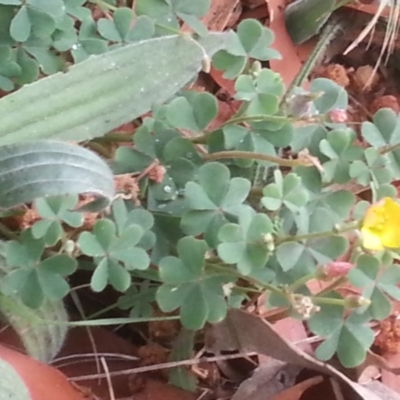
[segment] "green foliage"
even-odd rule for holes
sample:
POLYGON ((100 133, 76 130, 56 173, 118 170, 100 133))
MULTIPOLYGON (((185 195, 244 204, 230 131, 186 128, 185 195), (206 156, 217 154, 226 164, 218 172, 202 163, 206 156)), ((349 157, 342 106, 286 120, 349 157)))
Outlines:
POLYGON ((236 34, 231 36, 226 49, 219 52, 213 57, 213 62, 216 68, 224 70, 224 77, 231 79, 235 78, 243 72, 250 58, 258 59, 263 61, 267 61, 273 59, 280 58, 279 53, 269 47, 272 43, 274 39, 273 33, 268 29, 262 26, 257 20, 243 20, 238 26, 236 34))
POLYGON ((70 288, 65 278, 76 270, 77 264, 76 260, 64 254, 55 254, 41 261, 41 259, 45 246, 44 241, 34 239, 30 230, 26 230, 21 236, 21 241, 12 241, 8 242, 5 249, 6 261, 7 265, 13 269, 5 275, 0 284, 1 291, 7 295, 13 295, 18 294, 24 304, 30 307, 37 308, 41 306, 46 299, 51 301, 58 300, 62 298, 69 293, 70 288))
POLYGON ((188 182, 185 187, 185 198, 188 210, 183 216, 181 222, 182 228, 185 233, 191 235, 197 235, 204 233, 205 237, 209 244, 214 244, 218 243, 217 235, 219 228, 229 221, 232 216, 236 216, 247 207, 241 203, 247 198, 250 188, 250 182, 244 178, 238 177, 230 179, 230 172, 228 168, 221 164, 217 163, 209 163, 199 168, 197 182, 188 182))
POLYGON ((180 308, 181 320, 184 326, 190 329, 201 329, 207 321, 213 323, 221 321, 226 316, 227 306, 224 298, 223 285, 230 281, 229 277, 218 275, 208 275, 205 269, 205 259, 208 248, 206 242, 192 237, 187 237, 178 241, 177 252, 179 257, 169 256, 162 259, 159 264, 160 272, 160 276, 163 282, 157 291, 156 297, 160 307, 163 311, 168 312, 180 308))
POLYGON ((239 215, 239 224, 235 224, 229 223, 223 226, 219 231, 219 238, 222 243, 218 245, 218 255, 226 264, 236 264, 238 269, 243 275, 247 275, 251 272, 253 268, 261 268, 266 264, 270 251, 268 247, 268 234, 272 234, 272 224, 269 218, 263 214, 257 214, 251 209, 245 209, 239 215))
POLYGON ((102 291, 109 282, 116 290, 124 292, 128 289, 131 283, 131 277, 128 271, 147 269, 150 263, 150 259, 146 251, 152 246, 152 241, 145 233, 153 226, 153 218, 151 214, 144 210, 133 210, 128 213, 123 209, 115 212, 115 222, 108 219, 101 219, 97 221, 93 229, 93 233, 87 232, 83 232, 79 237, 78 244, 83 254, 94 258, 96 263, 96 268, 92 276, 91 286, 94 291, 102 291))
POLYGON ((370 300, 371 304, 362 308, 358 311, 368 313, 372 319, 381 320, 389 316, 392 308, 390 300, 390 297, 396 300, 400 300, 400 290, 397 286, 400 281, 400 267, 394 264, 382 269, 379 262, 376 258, 366 255, 364 255, 358 258, 357 267, 349 273, 350 282, 357 287, 362 288, 364 297, 370 300))
POLYGON ((61 197, 40 198, 35 201, 35 206, 41 219, 32 225, 32 235, 35 239, 39 239, 43 238, 47 245, 54 245, 61 239, 63 232, 62 223, 65 223, 70 226, 76 228, 80 227, 83 223, 83 215, 77 212, 71 211, 76 205, 78 200, 78 196, 73 196, 61 197))
POLYGON ((323 305, 320 312, 311 318, 308 324, 313 333, 327 338, 317 349, 316 354, 322 361, 329 360, 336 352, 343 366, 350 368, 359 365, 365 360, 367 351, 372 344, 374 339, 374 333, 371 328, 364 324, 365 320, 362 320, 358 315, 354 313, 347 317, 343 315, 343 307, 330 305, 323 305))
MULTIPOLYGON (((115 290, 119 296, 114 305, 135 318, 149 318, 156 312, 177 313, 183 326, 192 331, 223 320, 229 308, 244 306, 254 294, 265 294, 268 307, 288 306, 292 315, 307 321, 310 330, 324 339, 315 354, 325 361, 336 355, 346 367, 361 364, 374 338, 370 323, 390 315, 392 299, 399 300, 400 269, 393 263, 398 251, 368 252, 357 235, 370 202, 358 200, 346 184, 355 182, 371 192, 371 203, 397 192, 391 181, 400 178, 399 119, 391 110, 381 110, 361 126, 362 137, 372 146, 366 149, 356 144, 356 130, 331 116, 344 114, 349 102, 346 90, 328 79, 313 79, 308 93, 297 87, 283 103, 286 92, 281 76, 260 63, 280 56, 271 47, 274 34, 255 20, 241 20, 236 32, 208 33, 200 21, 211 3, 207 0, 138 0, 134 10, 113 1, 101 2, 103 16, 94 20, 86 2, 79 0, 38 1, 0 1, 0 89, 17 91, 1 98, 0 155, 0 204, 3 216, 25 211, 8 209, 27 203, 35 217, 13 232, 0 225, 9 240, 5 245, 5 266, 1 266, 0 300, 11 299, 39 311, 49 302, 61 300, 71 292, 67 278, 78 269, 86 271, 92 291, 115 290), (185 88, 202 70, 207 71, 212 56, 213 66, 224 71, 225 78, 233 80, 240 109, 226 121, 221 122, 218 96, 185 88), (353 269, 342 274, 359 294, 350 297, 340 292, 328 269, 346 255, 355 264, 353 269), (330 293, 311 294, 307 284, 318 279, 330 280, 330 293), (81 141, 102 154, 106 161, 83 147, 38 138, 81 141), (135 119, 133 132, 114 132, 116 128, 135 119), (176 34, 182 22, 191 27, 195 34, 176 34), (34 84, 40 74, 49 75, 34 84), (67 63, 75 64, 62 74, 67 63)), ((173 381, 182 381, 186 376, 177 374, 173 381)), ((5 310, 6 301, 0 301, 0 309, 5 310)))

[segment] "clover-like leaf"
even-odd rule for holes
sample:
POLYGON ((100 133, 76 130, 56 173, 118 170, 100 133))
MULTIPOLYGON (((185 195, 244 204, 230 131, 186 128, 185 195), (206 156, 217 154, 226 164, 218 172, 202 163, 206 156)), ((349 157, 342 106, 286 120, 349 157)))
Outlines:
POLYGON ((289 241, 280 244, 276 250, 276 256, 278 263, 282 269, 285 272, 295 268, 301 268, 309 273, 314 272, 317 265, 324 265, 336 259, 346 251, 348 246, 347 240, 342 237, 331 237, 329 238, 324 238, 309 240, 305 243, 289 241))
POLYGON ((269 69, 262 69, 254 79, 248 75, 242 75, 237 78, 235 85, 236 93, 235 98, 239 100, 244 100, 248 102, 248 107, 246 111, 246 115, 273 115, 278 111, 279 105, 279 100, 285 89, 281 76, 269 69))
POLYGON ((257 20, 251 19, 247 19, 238 24, 237 33, 232 32, 228 42, 226 50, 223 50, 215 54, 213 58, 213 63, 216 68, 224 71, 224 78, 233 79, 242 73, 249 59, 249 58, 258 59, 264 61, 281 58, 280 54, 270 46, 274 39, 273 32, 267 28, 263 27, 257 20))
MULTIPOLYGON (((348 368, 352 368, 359 365, 365 360, 367 352, 374 340, 374 333, 372 329, 366 325, 364 321, 355 313, 346 318, 344 316, 344 311, 342 306, 328 305, 322 304, 320 312, 316 313, 308 322, 308 326, 313 333, 325 338, 324 342, 317 347, 316 351, 316 355, 321 361, 326 361, 332 358, 335 352, 343 365, 348 368)), ((336 295, 329 296, 336 299, 336 295)))
POLYGON ((295 211, 306 204, 309 198, 308 191, 303 186, 301 182, 301 178, 294 173, 290 173, 283 177, 279 169, 274 172, 275 182, 264 187, 261 202, 266 209, 271 210, 277 210, 284 206, 293 211, 295 211))
POLYGON ((25 42, 32 36, 43 39, 45 38, 49 38, 56 28, 56 24, 65 16, 65 8, 63 0, 56 0, 51 2, 47 2, 42 0, 28 0, 25 2, 20 2, 21 6, 16 13, 10 25, 10 34, 13 39, 18 42, 25 42))
MULTIPOLYGON (((387 108, 383 108, 376 112, 372 122, 367 121, 362 124, 362 128, 361 130, 363 138, 372 146, 377 148, 380 147, 397 144, 400 140, 400 117, 395 114, 393 110, 387 108)), ((397 178, 400 174, 400 150, 396 149, 385 156, 389 159, 388 167, 397 178)))
POLYGON ((392 173, 389 167, 390 162, 388 158, 380 154, 379 149, 370 146, 369 148, 365 149, 363 154, 364 160, 356 160, 351 163, 349 171, 350 177, 356 179, 359 184, 366 186, 368 186, 372 180, 377 186, 391 182, 392 173))
POLYGON ((61 223, 64 223, 75 228, 81 226, 83 222, 83 215, 84 214, 70 210, 75 207, 78 201, 78 195, 71 195, 69 196, 55 196, 47 198, 39 198, 34 203, 35 207, 42 219, 34 223, 32 227, 32 235, 38 239, 43 237, 47 245, 54 245, 61 237, 63 230, 61 223))
POLYGON ((247 197, 250 189, 250 181, 246 179, 238 177, 230 179, 230 172, 227 167, 219 163, 214 162, 202 166, 198 171, 198 177, 197 182, 190 182, 186 184, 185 191, 185 196, 187 207, 190 210, 183 215, 181 223, 182 228, 187 234, 194 235, 205 233, 207 241, 214 244, 218 241, 217 236, 219 228, 226 222, 228 215, 237 215, 243 209, 248 207, 242 204, 247 197))
POLYGON ((229 264, 236 264, 241 274, 248 275, 254 269, 263 267, 266 263, 270 253, 265 235, 271 235, 273 228, 271 220, 264 214, 257 214, 251 209, 245 209, 239 215, 239 224, 227 224, 222 227, 219 232, 218 237, 221 242, 217 248, 219 257, 225 262, 229 264))
POLYGON ((323 173, 325 182, 333 182, 342 184, 348 182, 350 178, 349 172, 350 162, 362 156, 362 149, 358 146, 352 145, 356 136, 354 131, 350 129, 346 130, 334 130, 329 132, 326 139, 322 140, 319 145, 322 154, 331 159, 323 164, 323 173))
POLYGON ((129 314, 130 318, 148 318, 152 316, 153 312, 153 308, 152 303, 154 303, 155 299, 156 288, 149 285, 149 281, 145 281, 138 287, 133 285, 122 295, 118 299, 117 304, 120 309, 125 310, 130 310, 129 314))
POLYGON ((177 250, 179 257, 170 256, 162 258, 159 264, 160 277, 163 283, 158 289, 156 295, 157 302, 160 308, 165 312, 170 312, 180 307, 180 314, 183 325, 189 329, 199 329, 203 327, 206 322, 215 323, 221 321, 226 315, 227 307, 222 287, 226 283, 231 280, 225 276, 217 275, 208 275, 205 271, 205 257, 208 247, 205 241, 196 239, 192 237, 185 237, 178 242, 177 250))
POLYGON ((14 78, 20 76, 22 68, 18 63, 14 61, 13 56, 13 52, 10 46, 6 45, 0 45, 0 88, 6 91, 11 91, 14 87, 14 81, 10 78, 14 78))
POLYGON ((112 20, 105 18, 100 18, 97 23, 97 27, 100 34, 106 39, 115 42, 127 43, 151 38, 154 35, 155 29, 154 23, 152 19, 143 15, 136 18, 131 8, 122 7, 115 10, 112 20))
POLYGON ((366 255, 361 255, 357 261, 357 268, 353 268, 348 275, 350 281, 354 286, 363 288, 362 295, 371 301, 371 304, 362 308, 359 312, 365 312, 375 319, 382 320, 390 315, 392 307, 389 297, 400 300, 400 290, 397 286, 400 282, 400 266, 394 264, 386 268, 382 269, 378 260, 372 256, 366 255))
POLYGON ((33 237, 29 230, 21 234, 21 242, 11 241, 6 244, 6 259, 7 265, 12 269, 2 279, 0 285, 2 292, 7 295, 13 295, 17 294, 25 305, 34 308, 40 307, 46 299, 53 301, 61 299, 69 293, 70 288, 64 277, 74 272, 77 266, 76 260, 66 255, 60 254, 41 260, 41 258, 44 248, 44 241, 33 237))
POLYGON ((209 93, 196 93, 190 92, 185 96, 177 97, 167 106, 166 113, 167 120, 176 128, 185 129, 195 132, 199 132, 205 129, 213 119, 217 116, 218 110, 218 104, 215 96, 209 93))
MULTIPOLYGON (((117 226, 110 220, 104 219, 97 221, 93 229, 93 233, 89 232, 84 232, 79 236, 78 243, 83 253, 94 258, 97 265, 96 269, 93 274, 91 283, 93 290, 102 291, 109 282, 116 289, 120 291, 126 291, 130 285, 131 279, 128 270, 141 269, 146 269, 149 265, 150 259, 145 249, 141 247, 139 243, 144 236, 145 230, 137 223, 131 221, 127 226, 123 226, 121 231, 117 233, 117 226)), ((119 221, 120 229, 121 225, 119 221)))
POLYGON ((317 109, 321 113, 326 113, 331 110, 335 109, 339 109, 346 110, 348 105, 348 95, 345 89, 333 81, 325 78, 316 78, 311 83, 310 91, 313 93, 324 93, 313 101, 317 109))
MULTIPOLYGON (((287 126, 283 127, 281 131, 275 132, 264 129, 265 130, 257 130, 237 125, 225 125, 222 130, 224 137, 225 145, 225 149, 234 149, 240 151, 247 151, 261 153, 276 156, 275 142, 274 137, 279 137, 285 142, 290 134, 291 136, 291 129, 287 130, 287 126)), ((237 159, 234 163, 243 168, 246 168, 254 164, 254 160, 244 159, 237 159)), ((270 163, 264 162, 265 167, 270 163)))

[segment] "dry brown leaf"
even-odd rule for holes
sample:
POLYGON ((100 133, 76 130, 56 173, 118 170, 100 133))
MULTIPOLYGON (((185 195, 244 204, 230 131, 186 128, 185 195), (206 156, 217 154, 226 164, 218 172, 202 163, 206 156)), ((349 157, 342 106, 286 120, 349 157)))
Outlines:
POLYGON ((206 341, 209 351, 216 353, 223 351, 229 351, 238 350, 241 352, 254 352, 267 355, 289 364, 317 371, 336 379, 345 387, 348 389, 351 394, 352 399, 363 400, 381 400, 380 398, 361 385, 352 381, 343 374, 330 365, 315 359, 303 351, 281 337, 274 329, 272 325, 256 316, 240 310, 230 310, 225 321, 215 325, 208 330, 206 337, 206 341))
MULTIPOLYGON (((275 49, 281 54, 282 58, 281 60, 270 60, 270 68, 276 72, 280 73, 286 86, 289 86, 300 70, 303 62, 307 59, 312 50, 314 43, 311 41, 303 45, 296 46, 292 41, 286 29, 285 23, 284 12, 286 5, 286 0, 265 0, 269 8, 270 20, 269 28, 275 33, 275 39, 272 46, 275 49)), ((307 87, 307 82, 304 86, 307 87)))
MULTIPOLYGON (((305 391, 313 387, 322 383, 324 379, 322 376, 317 376, 310 378, 301 382, 294 386, 274 396, 272 400, 300 400, 305 391)), ((269 399, 266 397, 264 397, 264 400, 269 399)))
POLYGON ((296 378, 302 369, 303 368, 272 359, 267 363, 263 364, 254 371, 253 375, 241 384, 231 400, 260 400, 269 399, 288 388, 292 387, 295 383, 296 378))
POLYGON ((238 6, 239 0, 212 0, 210 8, 207 14, 202 18, 202 22, 206 25, 209 30, 214 31, 223 31, 227 26, 231 18, 234 13, 236 7, 238 6))

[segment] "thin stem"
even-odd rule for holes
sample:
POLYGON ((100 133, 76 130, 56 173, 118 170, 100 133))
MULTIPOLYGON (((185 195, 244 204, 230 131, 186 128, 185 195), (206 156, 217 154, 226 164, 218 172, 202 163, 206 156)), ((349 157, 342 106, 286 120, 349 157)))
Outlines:
POLYGON ((238 272, 232 268, 227 267, 217 264, 207 263, 206 266, 211 269, 217 272, 221 273, 225 275, 230 275, 236 278, 244 280, 258 287, 262 287, 264 290, 268 290, 275 293, 286 297, 285 292, 277 287, 267 283, 258 281, 258 280, 249 276, 243 275, 238 272))
POLYGON ((89 142, 85 145, 88 147, 92 150, 105 158, 111 158, 111 155, 109 150, 99 143, 97 142, 89 142))
POLYGON ((133 131, 132 133, 128 132, 130 133, 111 133, 104 136, 103 137, 94 139, 94 141, 99 142, 103 142, 107 143, 114 142, 132 142, 133 131))
POLYGON ((382 155, 395 151, 399 149, 400 149, 400 142, 397 143, 392 145, 390 145, 384 146, 379 149, 379 153, 382 155))
POLYGON ((223 159, 229 159, 233 158, 244 159, 248 159, 266 161, 282 166, 289 167, 308 166, 312 166, 307 160, 297 159, 291 160, 278 157, 266 154, 258 153, 243 151, 222 151, 203 156, 203 159, 207 161, 211 161, 223 159))
POLYGON ((311 297, 312 300, 314 304, 321 304, 332 305, 345 306, 346 304, 346 300, 344 299, 331 298, 317 297, 311 297))
POLYGON ((163 29, 174 34, 182 35, 182 32, 174 28, 157 23, 154 25, 159 28, 163 29))
POLYGON ((304 285, 311 280, 315 278, 316 274, 314 273, 310 273, 298 279, 290 285, 289 284, 288 291, 292 293, 293 293, 300 287, 304 285))
POLYGON ((301 235, 285 236, 287 237, 278 238, 275 243, 276 246, 282 243, 291 241, 295 241, 297 242, 305 240, 315 239, 336 236, 342 233, 348 232, 358 228, 360 224, 360 221, 355 221, 338 229, 326 231, 311 233, 301 235))
POLYGON ((284 116, 269 115, 265 115, 262 114, 258 115, 252 115, 248 116, 244 115, 232 118, 228 120, 221 125, 221 127, 232 124, 236 124, 246 122, 259 122, 263 121, 272 122, 293 122, 297 120, 297 119, 284 116))
POLYGON ((343 22, 334 16, 331 16, 329 20, 324 27, 317 43, 307 60, 303 65, 300 70, 291 83, 281 101, 280 104, 284 105, 287 99, 292 93, 293 89, 297 86, 301 86, 313 70, 323 55, 326 51, 328 45, 337 35, 340 31, 342 27, 343 22))

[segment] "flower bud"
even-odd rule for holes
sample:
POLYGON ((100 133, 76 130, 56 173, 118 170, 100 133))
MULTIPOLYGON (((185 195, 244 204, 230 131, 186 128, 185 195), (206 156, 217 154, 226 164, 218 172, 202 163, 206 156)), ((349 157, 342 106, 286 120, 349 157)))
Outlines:
POLYGON ((271 233, 266 233, 263 237, 263 241, 266 245, 267 249, 271 252, 273 252, 275 249, 274 237, 273 236, 271 233))
POLYGON ((354 266, 352 263, 344 261, 332 261, 323 267, 323 272, 328 280, 331 279, 342 277, 347 275, 347 274, 354 266))
POLYGON ((340 109, 334 109, 328 112, 328 117, 331 123, 343 123, 347 121, 348 119, 347 113, 346 110, 340 109))
POLYGON ((350 295, 345 298, 345 307, 351 309, 353 309, 364 306, 369 306, 371 303, 372 302, 368 299, 362 296, 354 295, 350 295))

